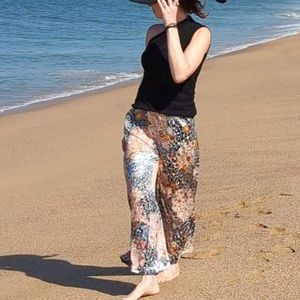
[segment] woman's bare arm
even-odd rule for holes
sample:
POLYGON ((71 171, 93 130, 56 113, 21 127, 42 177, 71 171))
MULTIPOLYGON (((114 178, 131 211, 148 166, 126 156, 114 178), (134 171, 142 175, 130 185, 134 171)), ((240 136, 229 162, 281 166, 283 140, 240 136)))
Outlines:
POLYGON ((167 32, 168 58, 171 72, 174 82, 179 83, 184 81, 189 78, 201 63, 205 55, 209 48, 211 41, 211 35, 210 30, 206 27, 200 27, 194 34, 187 48, 183 51, 181 46, 178 32, 177 28, 169 28, 167 32))
MULTIPOLYGON (((178 30, 175 26, 167 29, 167 35, 168 57, 171 72, 174 82, 180 83, 189 78, 201 63, 210 46, 211 40, 211 33, 208 27, 203 26, 195 32, 187 48, 183 51, 180 41, 178 30)), ((164 25, 166 26, 177 22, 178 9, 178 0, 156 0, 162 12, 164 25)))

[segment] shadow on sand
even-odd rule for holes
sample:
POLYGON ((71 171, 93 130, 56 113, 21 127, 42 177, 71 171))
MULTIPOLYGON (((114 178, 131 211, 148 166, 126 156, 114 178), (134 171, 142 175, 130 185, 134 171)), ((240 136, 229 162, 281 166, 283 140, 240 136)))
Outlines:
POLYGON ((64 286, 95 290, 105 294, 114 295, 112 296, 128 294, 136 287, 130 283, 123 282, 106 279, 93 278, 90 276, 113 276, 132 275, 128 267, 100 267, 96 266, 74 265, 65 260, 57 259, 51 259, 52 257, 57 256, 57 254, 44 256, 25 254, 21 254, 17 255, 0 256, 0 270, 14 271, 23 272, 28 276, 36 278, 46 282, 64 286))

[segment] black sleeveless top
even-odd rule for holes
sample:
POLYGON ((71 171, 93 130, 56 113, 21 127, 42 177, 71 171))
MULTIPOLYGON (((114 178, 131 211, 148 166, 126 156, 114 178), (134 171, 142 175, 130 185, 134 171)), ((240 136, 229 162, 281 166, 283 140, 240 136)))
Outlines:
MULTIPOLYGON (((139 87, 135 101, 132 105, 132 107, 150 111, 153 111, 168 115, 172 115, 186 117, 194 117, 197 113, 194 101, 195 86, 197 78, 199 74, 208 52, 205 55, 201 63, 192 75, 185 81, 179 84, 174 82, 171 73, 168 60, 166 30, 155 36, 151 39, 142 55, 142 65, 144 69, 144 73, 142 81, 139 87)), ((189 14, 187 18, 178 23, 178 29, 181 45, 184 52, 196 30, 206 25, 195 22, 189 14)))

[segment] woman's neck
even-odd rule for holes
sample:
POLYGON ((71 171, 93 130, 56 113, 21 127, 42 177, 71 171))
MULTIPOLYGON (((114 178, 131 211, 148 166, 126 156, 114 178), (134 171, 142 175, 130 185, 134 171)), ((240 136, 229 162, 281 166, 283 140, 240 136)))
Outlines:
POLYGON ((188 15, 182 8, 179 8, 177 15, 177 19, 176 17, 177 23, 178 23, 186 19, 188 15))

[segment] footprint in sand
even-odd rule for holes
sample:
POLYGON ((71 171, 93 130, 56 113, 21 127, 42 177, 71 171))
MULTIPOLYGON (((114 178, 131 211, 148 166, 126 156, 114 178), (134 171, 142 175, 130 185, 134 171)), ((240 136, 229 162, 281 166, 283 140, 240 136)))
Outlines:
POLYGON ((251 269, 247 272, 245 272, 245 278, 249 281, 256 282, 254 281, 260 280, 264 277, 266 276, 267 271, 271 269, 272 268, 271 263, 271 255, 268 253, 258 253, 260 254, 256 254, 252 255, 247 259, 250 264, 251 269))
POLYGON ((196 214, 196 219, 202 221, 203 223, 202 227, 205 229, 207 228, 205 227, 216 229, 220 229, 224 228, 223 220, 231 213, 228 211, 212 210, 214 211, 209 211, 203 212, 199 214, 196 214))
POLYGON ((261 223, 254 223, 256 224, 251 223, 250 226, 255 228, 258 229, 258 228, 263 229, 267 229, 270 227, 268 225, 261 223))
POLYGON ((286 228, 282 227, 278 226, 280 227, 275 227, 271 229, 270 233, 273 235, 281 235, 285 233, 286 233, 286 228))
MULTIPOLYGON (((265 195, 254 199, 241 201, 238 204, 228 208, 225 208, 225 210, 216 210, 201 212, 202 213, 196 215, 196 219, 201 220, 206 220, 210 221, 211 220, 215 221, 216 225, 219 226, 222 221, 227 219, 230 217, 232 217, 236 219, 243 218, 246 216, 240 211, 241 207, 242 209, 254 207, 258 205, 260 205, 267 200, 269 195, 265 195)), ((259 208, 256 208, 259 215, 267 215, 272 214, 272 211, 269 209, 261 207, 257 207, 259 208)))
POLYGON ((254 224, 257 226, 265 229, 266 228, 270 228, 266 225, 261 223, 256 223, 258 224, 254 224))
POLYGON ((197 251, 194 257, 189 258, 189 259, 198 260, 212 257, 220 255, 224 251, 224 247, 221 246, 213 249, 209 249, 201 251, 197 251))
POLYGON ((258 209, 258 214, 261 215, 267 215, 272 214, 272 211, 268 209, 263 209, 265 208, 261 209, 258 209))
POLYGON ((271 248, 271 252, 274 254, 279 254, 281 255, 286 254, 290 254, 296 252, 296 250, 292 247, 290 246, 276 245, 275 246, 271 248))
POLYGON ((223 237, 222 236, 221 232, 215 232, 204 236, 203 239, 205 241, 214 241, 219 239, 223 237))
POLYGON ((261 249, 260 252, 263 255, 259 256, 266 261, 269 262, 276 256, 288 255, 293 253, 297 251, 293 248, 294 247, 283 245, 278 244, 272 247, 268 250, 261 249))
MULTIPOLYGON (((282 243, 288 244, 292 242, 294 245, 296 239, 300 239, 300 233, 296 232, 288 232, 288 230, 283 226, 269 227, 269 226, 262 223, 255 223, 254 226, 270 233, 271 235, 279 237, 282 243)), ((270 250, 261 250, 260 252, 264 253, 279 254, 288 254, 296 252, 296 247, 287 245, 279 244, 274 245, 270 250)))
POLYGON ((260 229, 264 231, 264 232, 266 231, 270 233, 271 235, 276 236, 283 236, 288 234, 286 228, 282 226, 270 227, 270 226, 263 223, 257 223, 253 224, 252 222, 251 226, 259 230, 260 229))
POLYGON ((248 258, 250 262, 251 261, 255 263, 256 266, 258 263, 258 266, 263 267, 267 266, 268 263, 271 262, 271 253, 260 250, 261 251, 257 254, 255 254, 248 258))
POLYGON ((250 207, 251 204, 249 202, 245 201, 241 201, 239 204, 242 208, 246 208, 250 207))
POLYGON ((238 203, 238 207, 242 208, 246 208, 251 207, 254 205, 256 205, 263 202, 264 200, 265 202, 265 195, 263 198, 259 197, 255 199, 251 200, 247 200, 241 201, 238 203))
MULTIPOLYGON (((252 199, 240 201, 237 206, 237 207, 242 208, 247 208, 256 206, 267 202, 271 199, 278 195, 277 193, 273 192, 272 192, 252 199)), ((267 210, 263 209, 262 210, 261 214, 267 214, 272 213, 272 212, 266 209, 267 210)))
MULTIPOLYGON (((281 236, 286 235, 288 234, 286 228, 282 226, 271 227, 263 223, 256 223, 251 225, 257 228, 266 229, 268 230, 271 235, 277 236, 281 236)), ((292 233, 290 234, 294 234, 296 233, 292 233)), ((300 237, 300 234, 299 235, 300 237)))
POLYGON ((254 281, 261 280, 262 277, 265 276, 265 272, 266 270, 262 268, 258 268, 260 269, 255 269, 244 274, 246 280, 249 281, 254 281))
POLYGON ((281 257, 287 255, 291 255, 296 252, 295 248, 289 245, 276 244, 268 249, 260 249, 259 253, 252 256, 248 259, 256 261, 254 263, 259 265, 258 266, 265 268, 271 265, 269 265, 272 261, 276 260, 277 257, 281 257))
POLYGON ((227 217, 230 213, 230 211, 226 211, 214 210, 212 211, 205 211, 201 213, 196 215, 196 218, 201 220, 202 219, 209 219, 222 218, 227 217))

